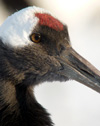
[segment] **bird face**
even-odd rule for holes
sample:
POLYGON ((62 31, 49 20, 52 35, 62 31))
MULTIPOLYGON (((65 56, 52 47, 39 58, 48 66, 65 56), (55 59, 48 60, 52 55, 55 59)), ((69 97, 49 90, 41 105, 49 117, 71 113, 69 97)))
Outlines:
POLYGON ((23 82, 24 84, 29 85, 37 84, 44 81, 52 81, 56 80, 63 81, 70 79, 78 81, 95 90, 100 93, 100 72, 93 66, 76 52, 73 49, 70 43, 67 26, 62 23, 51 15, 50 12, 48 12, 44 10, 37 7, 30 7, 22 10, 9 17, 0 28, 0 37, 2 45, 0 48, 3 48, 6 55, 7 63, 8 68, 6 71, 17 81, 15 82, 21 83, 23 82))

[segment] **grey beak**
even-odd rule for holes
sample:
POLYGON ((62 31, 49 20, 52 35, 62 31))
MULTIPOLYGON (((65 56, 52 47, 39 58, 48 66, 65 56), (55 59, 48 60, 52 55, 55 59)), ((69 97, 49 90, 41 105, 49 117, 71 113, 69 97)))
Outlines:
POLYGON ((69 78, 70 79, 75 80, 87 86, 100 93, 100 71, 98 70, 91 64, 85 59, 82 57, 70 47, 70 48, 61 55, 59 59, 61 64, 62 64, 63 68, 63 69, 60 74, 61 74, 69 78))

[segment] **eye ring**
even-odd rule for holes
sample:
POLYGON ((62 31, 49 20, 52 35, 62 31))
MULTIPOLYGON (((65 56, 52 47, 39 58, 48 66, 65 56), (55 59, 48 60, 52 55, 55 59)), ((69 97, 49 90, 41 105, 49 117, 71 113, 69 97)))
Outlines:
POLYGON ((39 33, 33 33, 30 37, 31 41, 36 42, 34 43, 39 43, 41 39, 41 34, 39 33))

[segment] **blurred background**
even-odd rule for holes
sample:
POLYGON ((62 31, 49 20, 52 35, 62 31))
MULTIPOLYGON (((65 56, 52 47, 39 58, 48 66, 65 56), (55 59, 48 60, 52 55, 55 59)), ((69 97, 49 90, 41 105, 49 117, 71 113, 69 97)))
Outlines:
MULTIPOLYGON (((74 49, 85 58, 93 64, 96 68, 100 70, 100 0, 49 0, 51 1, 43 0, 0 0, 0 26, 6 18, 13 13, 25 7, 34 5, 37 6, 44 8, 50 11, 59 19, 63 22, 67 24, 68 26, 71 42, 74 49)), ((73 81, 68 81, 70 82, 57 82, 49 83, 47 82, 40 85, 35 88, 35 93, 36 97, 40 104, 42 104, 48 111, 51 115, 52 119, 55 124, 55 126, 100 126, 100 94, 77 82, 73 81)))

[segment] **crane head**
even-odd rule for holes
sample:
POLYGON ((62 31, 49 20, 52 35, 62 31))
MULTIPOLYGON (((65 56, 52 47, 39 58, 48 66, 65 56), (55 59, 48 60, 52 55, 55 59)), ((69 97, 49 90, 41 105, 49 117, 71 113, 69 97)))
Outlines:
POLYGON ((1 25, 0 30, 0 50, 2 50, 3 54, 3 58, 6 58, 6 64, 7 68, 6 69, 7 76, 11 81, 14 80, 15 84, 19 84, 23 82, 25 85, 30 86, 28 85, 33 85, 46 81, 53 81, 57 80, 60 81, 75 80, 83 84, 100 93, 100 71, 98 70, 85 59, 81 56, 73 49, 71 45, 67 26, 57 19, 49 12, 43 9, 36 7, 28 7, 8 17, 5 22, 1 25))

